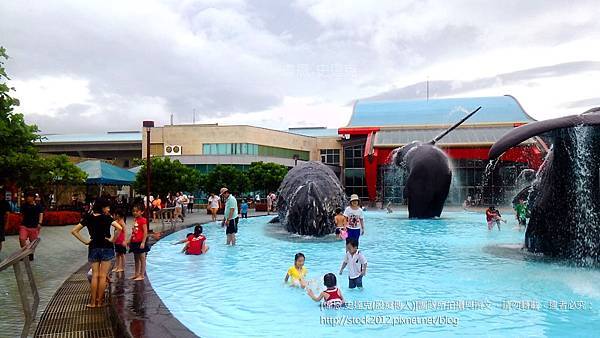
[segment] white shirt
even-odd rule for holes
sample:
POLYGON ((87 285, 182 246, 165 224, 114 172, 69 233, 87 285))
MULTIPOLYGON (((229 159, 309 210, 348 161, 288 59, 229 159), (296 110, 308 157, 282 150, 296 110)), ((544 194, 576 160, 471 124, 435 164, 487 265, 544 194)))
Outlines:
POLYGON ((353 279, 361 276, 362 265, 368 264, 366 259, 358 249, 354 255, 350 254, 351 253, 347 251, 343 262, 347 264, 348 270, 349 278, 353 279))
POLYGON ((360 219, 364 220, 363 210, 360 207, 355 210, 351 208, 353 207, 348 206, 345 210, 344 212, 344 216, 348 218, 348 227, 352 229, 355 229, 360 228, 360 219))
POLYGON ((255 201, 257 202, 260 202, 260 196, 258 193, 255 197, 255 201))
POLYGON ((210 209, 217 208, 218 210, 220 202, 220 198, 217 196, 213 196, 208 198, 208 202, 210 205, 210 209))

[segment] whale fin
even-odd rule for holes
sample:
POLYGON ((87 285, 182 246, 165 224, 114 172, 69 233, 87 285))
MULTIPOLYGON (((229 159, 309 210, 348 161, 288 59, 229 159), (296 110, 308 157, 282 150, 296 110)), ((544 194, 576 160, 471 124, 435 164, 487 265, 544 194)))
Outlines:
POLYGON ((529 123, 515 128, 501 137, 490 149, 489 154, 489 159, 495 159, 501 156, 507 150, 515 146, 532 137, 537 136, 546 132, 556 129, 572 127, 583 125, 600 125, 600 107, 588 110, 584 113, 577 115, 573 115, 547 120, 529 123))
POLYGON ((469 118, 482 108, 480 105, 479 107, 470 113, 468 114, 463 118, 452 126, 440 134, 435 137, 430 141, 429 140, 429 144, 434 145, 441 139, 449 133, 455 129, 463 123, 469 118))

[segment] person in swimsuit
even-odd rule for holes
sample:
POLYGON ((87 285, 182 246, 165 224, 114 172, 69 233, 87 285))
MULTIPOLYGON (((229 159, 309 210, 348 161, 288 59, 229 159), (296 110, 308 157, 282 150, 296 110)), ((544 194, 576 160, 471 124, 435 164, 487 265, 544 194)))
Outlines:
POLYGON ((335 233, 337 238, 343 240, 347 238, 348 236, 346 224, 346 217, 342 214, 342 210, 339 206, 335 211, 336 216, 335 216, 334 220, 336 227, 335 233))
POLYGON ((307 284, 304 279, 307 273, 307 269, 304 267, 305 257, 303 253, 297 253, 294 258, 294 265, 289 268, 286 274, 284 281, 287 284, 291 277, 291 286, 299 286, 305 288, 307 284))
POLYGON ((324 300, 323 306, 328 307, 339 307, 343 306, 345 301, 342 294, 340 289, 337 288, 337 282, 335 274, 331 273, 327 273, 324 277, 324 284, 327 289, 322 291, 317 297, 311 289, 307 289, 307 293, 314 301, 319 302, 322 300, 324 300))

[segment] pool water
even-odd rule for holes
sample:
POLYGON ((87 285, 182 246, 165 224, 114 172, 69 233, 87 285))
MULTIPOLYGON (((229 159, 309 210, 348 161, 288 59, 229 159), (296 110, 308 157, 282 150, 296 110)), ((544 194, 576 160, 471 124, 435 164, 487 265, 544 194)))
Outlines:
POLYGON ((360 238, 360 249, 368 261, 368 274, 363 278, 364 290, 348 289, 347 269, 338 279, 338 285, 352 308, 336 310, 322 309, 300 289, 284 285, 283 280, 296 252, 305 253, 309 280, 313 280, 313 287, 322 286, 322 276, 329 272, 338 273, 345 251, 345 245, 333 237, 318 239, 289 235, 277 225, 267 224, 270 218, 260 217, 240 221, 237 247, 226 247, 224 230, 213 222, 203 227, 211 250, 204 256, 188 256, 180 253, 181 247, 170 244, 182 238, 192 229, 180 231, 164 238, 155 245, 149 255, 147 272, 154 289, 176 318, 201 337, 294 336, 335 337, 345 334, 385 337, 404 335, 431 337, 467 335, 493 337, 596 337, 600 328, 600 271, 569 266, 563 263, 547 262, 525 256, 514 250, 495 250, 496 245, 523 242, 524 233, 513 229, 515 225, 514 216, 506 215, 510 222, 501 229, 489 232, 482 214, 466 212, 445 212, 440 220, 408 220, 406 213, 366 212, 366 235, 360 238))

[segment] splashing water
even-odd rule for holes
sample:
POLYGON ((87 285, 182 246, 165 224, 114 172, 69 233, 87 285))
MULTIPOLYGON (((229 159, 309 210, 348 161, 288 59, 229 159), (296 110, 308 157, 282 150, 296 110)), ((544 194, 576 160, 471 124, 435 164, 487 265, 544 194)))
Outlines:
POLYGON ((575 214, 576 238, 577 245, 574 249, 574 258, 580 259, 582 263, 590 264, 594 261, 593 256, 593 251, 597 250, 597 245, 594 241, 597 236, 597 230, 595 226, 598 222, 598 215, 596 211, 595 204, 592 198, 593 194, 592 190, 594 182, 590 179, 593 175, 594 166, 593 161, 595 161, 591 147, 593 147, 592 136, 592 128, 583 126, 578 126, 573 128, 574 138, 576 144, 571 155, 574 167, 574 176, 576 193, 575 196, 575 205, 579 208, 575 214))

